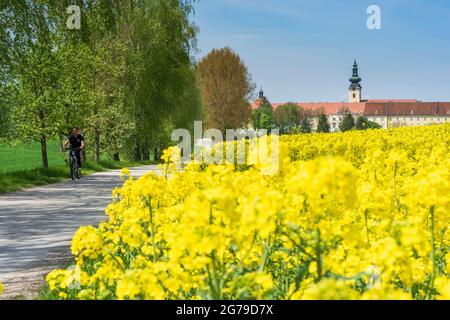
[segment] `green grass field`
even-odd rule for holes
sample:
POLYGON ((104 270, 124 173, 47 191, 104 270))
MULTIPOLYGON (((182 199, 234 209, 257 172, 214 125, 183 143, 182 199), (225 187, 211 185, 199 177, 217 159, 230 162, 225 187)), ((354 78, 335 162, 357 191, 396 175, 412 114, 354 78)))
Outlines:
MULTIPOLYGON (((42 166, 40 144, 36 142, 11 146, 0 142, 0 172, 7 172, 30 169, 40 168, 42 166)), ((59 150, 59 143, 56 141, 50 141, 47 147, 49 164, 49 168, 65 165, 63 158, 59 150)))
MULTIPOLYGON (((59 150, 59 142, 53 141, 47 145, 49 164, 49 169, 44 169, 42 165, 40 147, 39 143, 31 143, 14 146, 10 146, 6 144, 0 144, 0 193, 12 192, 30 187, 59 182, 69 178, 69 169, 64 159, 67 155, 62 155, 59 150)), ((112 169, 116 169, 154 163, 152 162, 138 162, 125 161, 115 162, 107 157, 98 163, 88 161, 83 164, 83 175, 88 175, 97 172, 112 169)))

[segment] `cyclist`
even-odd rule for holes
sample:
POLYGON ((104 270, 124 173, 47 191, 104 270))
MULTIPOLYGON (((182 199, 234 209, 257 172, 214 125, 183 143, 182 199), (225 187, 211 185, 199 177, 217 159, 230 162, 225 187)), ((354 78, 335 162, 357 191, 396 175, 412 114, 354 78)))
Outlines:
POLYGON ((70 148, 75 150, 78 164, 79 169, 80 168, 82 167, 81 156, 81 150, 83 150, 85 145, 84 142, 84 138, 79 132, 78 128, 72 128, 71 131, 70 135, 69 135, 64 143, 64 147, 65 149, 69 149, 70 148))

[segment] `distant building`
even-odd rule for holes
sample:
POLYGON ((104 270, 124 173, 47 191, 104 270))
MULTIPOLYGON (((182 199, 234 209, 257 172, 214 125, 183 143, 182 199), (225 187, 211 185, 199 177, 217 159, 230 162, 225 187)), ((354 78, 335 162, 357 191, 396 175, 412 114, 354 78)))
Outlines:
MULTIPOLYGON (((358 65, 355 59, 353 66, 353 70, 348 91, 348 102, 296 102, 297 105, 307 111, 311 113, 310 120, 312 129, 316 131, 318 123, 318 116, 322 113, 326 115, 332 132, 339 131, 339 125, 345 114, 349 112, 356 118, 363 116, 367 117, 369 121, 376 122, 385 129, 394 127, 407 126, 413 126, 435 124, 450 122, 450 102, 422 102, 417 100, 411 99, 371 100, 362 100, 362 93, 361 78, 358 71, 358 65)), ((266 99, 262 88, 259 94, 259 98, 252 105, 253 109, 259 108, 266 99)), ((287 103, 271 103, 274 109, 287 103)))
POLYGON ((386 102, 370 102, 366 103, 364 114, 371 121, 378 123, 384 128, 407 126, 416 126, 432 124, 437 124, 450 122, 450 102, 421 102, 417 101, 411 102, 404 102, 388 101, 386 102))

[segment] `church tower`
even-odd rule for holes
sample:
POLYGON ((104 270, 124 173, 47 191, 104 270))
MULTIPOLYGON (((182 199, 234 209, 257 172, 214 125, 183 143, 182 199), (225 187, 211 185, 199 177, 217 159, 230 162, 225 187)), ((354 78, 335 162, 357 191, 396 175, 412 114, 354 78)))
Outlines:
POLYGON ((362 90, 361 81, 362 80, 359 76, 358 71, 358 65, 355 58, 355 60, 353 66, 353 73, 351 78, 350 79, 351 84, 349 88, 349 102, 352 103, 357 103, 361 102, 362 98, 362 93, 361 95, 362 90))
POLYGON ((264 99, 264 92, 262 88, 262 86, 259 93, 259 99, 264 99))

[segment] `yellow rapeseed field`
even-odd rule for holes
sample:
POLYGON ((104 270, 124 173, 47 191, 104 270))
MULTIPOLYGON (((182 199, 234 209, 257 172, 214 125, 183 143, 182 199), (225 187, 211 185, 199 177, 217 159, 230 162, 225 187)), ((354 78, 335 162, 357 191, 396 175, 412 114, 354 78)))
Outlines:
POLYGON ((109 220, 98 227, 81 227, 73 238, 72 249, 77 264, 66 270, 55 270, 46 277, 52 295, 64 299, 450 299, 450 125, 434 126, 333 134, 318 134, 283 136, 280 141, 281 165, 279 173, 272 176, 262 175, 258 166, 210 165, 190 164, 182 171, 176 171, 170 151, 165 153, 167 175, 159 176, 150 174, 135 181, 124 169, 124 186, 113 192, 114 200, 106 210, 109 220))

